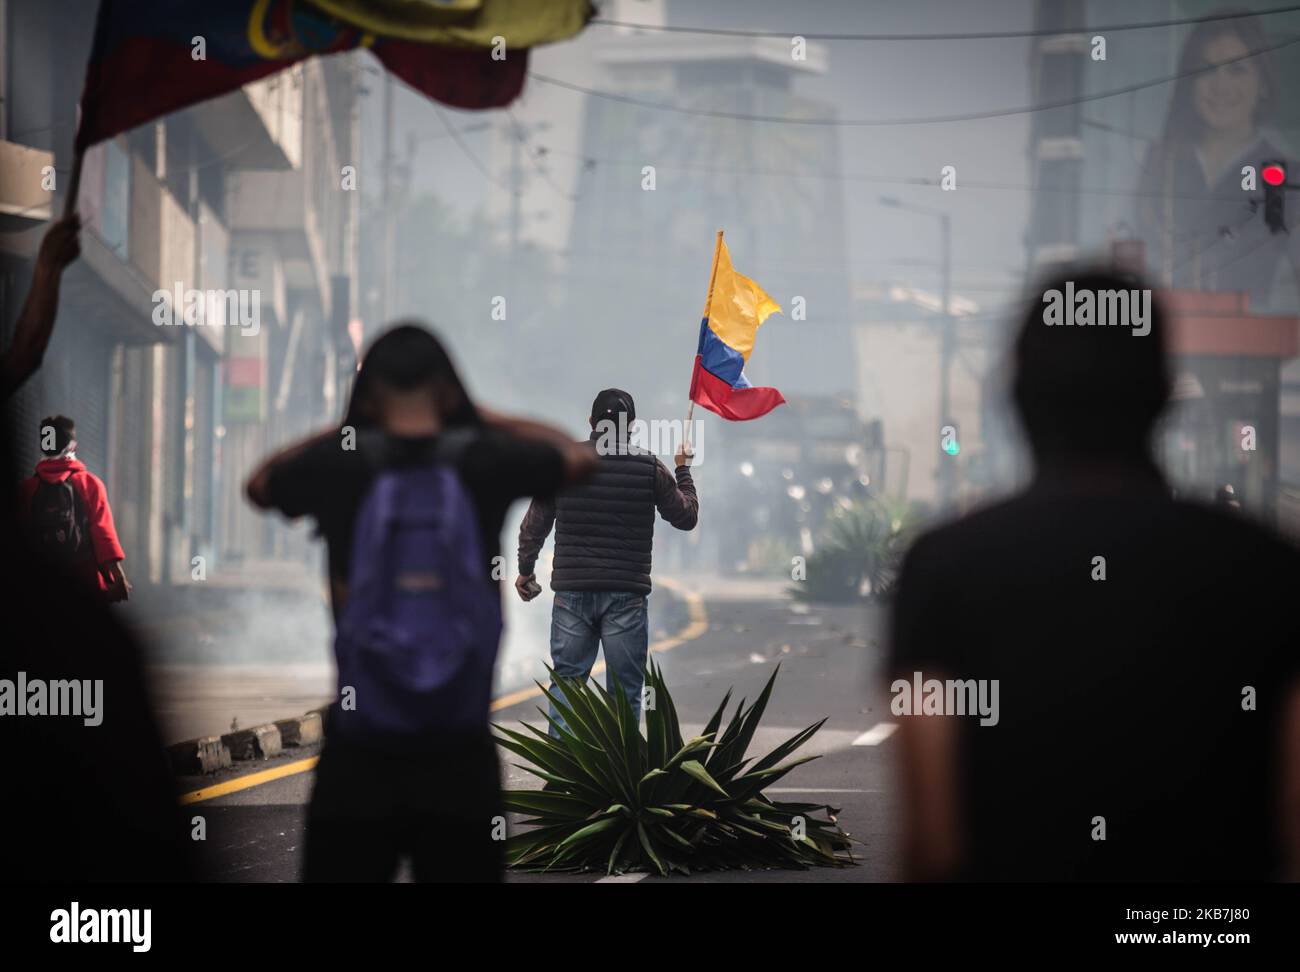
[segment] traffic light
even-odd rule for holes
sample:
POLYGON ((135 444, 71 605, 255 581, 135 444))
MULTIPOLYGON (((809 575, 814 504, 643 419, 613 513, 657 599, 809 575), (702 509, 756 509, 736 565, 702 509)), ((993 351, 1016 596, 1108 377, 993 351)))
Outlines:
POLYGON ((1285 213, 1286 168, 1283 160, 1272 160, 1264 163, 1260 172, 1264 183, 1264 219, 1266 225, 1272 233, 1286 232, 1285 213))

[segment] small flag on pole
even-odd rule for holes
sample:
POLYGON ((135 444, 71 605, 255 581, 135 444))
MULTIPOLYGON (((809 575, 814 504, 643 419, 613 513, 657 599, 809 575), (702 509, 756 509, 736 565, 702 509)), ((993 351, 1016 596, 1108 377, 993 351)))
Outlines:
POLYGON ((760 417, 786 401, 776 388, 751 386, 743 371, 753 349, 757 330, 769 315, 782 310, 756 283, 734 270, 722 234, 720 230, 717 235, 709 292, 702 321, 689 399, 728 420, 748 420, 760 417))

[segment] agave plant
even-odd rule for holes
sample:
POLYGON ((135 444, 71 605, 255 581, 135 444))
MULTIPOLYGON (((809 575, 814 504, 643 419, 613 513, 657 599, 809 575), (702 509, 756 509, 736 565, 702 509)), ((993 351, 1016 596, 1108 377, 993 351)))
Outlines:
POLYGON ((890 592, 919 514, 918 508, 876 498, 870 498, 837 508, 825 522, 816 551, 807 559, 805 580, 787 589, 795 600, 806 602, 841 603, 856 601, 864 597, 880 597, 890 592))
POLYGON ((544 789, 506 791, 506 808, 525 815, 529 829, 508 838, 505 857, 511 866, 535 870, 624 872, 650 869, 662 875, 706 870, 855 865, 850 838, 836 823, 837 810, 824 804, 779 802, 766 798, 761 791, 816 755, 785 760, 818 731, 824 719, 804 729, 757 761, 745 757, 773 688, 776 670, 753 705, 739 704, 724 731, 718 734, 731 694, 729 690, 700 735, 684 741, 673 701, 658 666, 652 664, 647 674, 646 733, 643 737, 624 692, 616 688, 611 692, 592 682, 551 676, 562 692, 545 691, 563 722, 543 712, 559 738, 527 724, 522 732, 496 725, 499 745, 528 762, 520 767, 545 781, 544 789))

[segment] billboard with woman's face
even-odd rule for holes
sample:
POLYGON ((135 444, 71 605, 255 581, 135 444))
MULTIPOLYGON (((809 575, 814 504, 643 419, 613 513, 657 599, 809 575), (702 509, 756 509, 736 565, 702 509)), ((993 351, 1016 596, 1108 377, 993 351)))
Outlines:
MULTIPOLYGON (((1146 151, 1137 186, 1137 231, 1146 246, 1148 269, 1162 285, 1181 289, 1244 292, 1253 310, 1294 310, 1300 276, 1300 234, 1272 232, 1265 224, 1261 204, 1264 183, 1259 173, 1266 162, 1288 159, 1290 148, 1278 126, 1284 89, 1278 55, 1300 60, 1295 47, 1279 47, 1287 37, 1277 30, 1266 30, 1255 17, 1208 20, 1193 28, 1183 43, 1164 124, 1146 151)), ((1288 224, 1295 224, 1300 203, 1291 202, 1288 224)))

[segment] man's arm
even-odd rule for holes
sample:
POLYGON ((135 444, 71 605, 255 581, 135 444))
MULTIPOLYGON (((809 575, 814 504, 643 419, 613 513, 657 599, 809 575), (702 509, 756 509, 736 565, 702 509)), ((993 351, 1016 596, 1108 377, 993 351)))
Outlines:
POLYGON ((576 442, 562 430, 550 425, 522 417, 502 414, 477 405, 477 411, 486 426, 513 437, 546 443, 559 451, 563 459, 565 480, 564 485, 573 485, 587 479, 596 470, 597 460, 594 450, 589 442, 576 442))
POLYGON ((534 573, 536 560, 554 522, 555 516, 554 498, 537 497, 532 500, 523 520, 519 532, 518 556, 519 574, 515 583, 516 590, 525 602, 537 596, 534 573))
MULTIPOLYGON (((966 866, 964 814, 960 784, 960 720, 952 716, 915 714, 901 717, 899 727, 904 879, 932 881, 957 879, 966 866)), ((890 648, 885 670, 896 678, 908 679, 916 670, 936 679, 961 667, 954 654, 955 639, 942 612, 935 611, 933 605, 947 603, 951 584, 946 568, 950 558, 927 536, 914 542, 903 563, 894 596, 890 621, 890 648)))
POLYGON ((655 486, 655 502, 660 515, 677 529, 688 531, 694 528, 698 521, 698 498, 689 469, 690 451, 679 450, 676 460, 675 476, 661 463, 657 463, 655 486))
POLYGON ((12 344, 0 357, 0 400, 6 399, 40 367, 51 336, 57 315, 60 281, 63 270, 80 255, 78 235, 81 227, 79 214, 74 213, 53 224, 46 232, 39 249, 31 285, 16 324, 12 344))
POLYGON ((902 777, 901 793, 905 879, 911 881, 943 881, 957 878, 962 859, 960 815, 957 790, 957 720, 954 716, 913 714, 901 718, 899 733, 902 777))
POLYGON ((270 487, 271 477, 278 466, 297 457, 319 442, 329 439, 338 440, 341 430, 335 426, 291 445, 269 457, 248 479, 245 486, 245 493, 251 504, 262 510, 271 509, 274 505, 270 487))
POLYGON ((132 589, 122 565, 125 558, 117 533, 103 483, 95 476, 88 474, 81 478, 91 544, 97 566, 107 588, 108 598, 111 602, 128 600, 132 589))
POLYGON ((102 566, 111 562, 124 560, 124 553, 117 535, 111 509, 107 501, 106 490, 101 480, 89 473, 81 477, 84 488, 83 492, 91 541, 96 563, 102 566))

